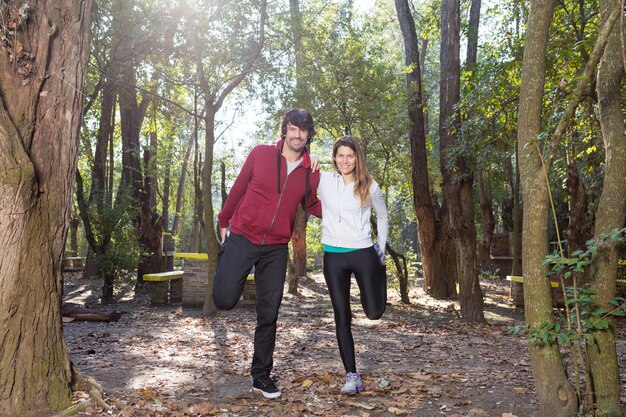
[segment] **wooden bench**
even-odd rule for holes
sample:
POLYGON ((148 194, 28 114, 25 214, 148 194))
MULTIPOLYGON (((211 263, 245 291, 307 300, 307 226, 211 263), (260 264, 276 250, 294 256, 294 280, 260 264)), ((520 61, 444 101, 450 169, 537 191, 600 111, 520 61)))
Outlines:
POLYGON ((183 271, 177 270, 158 273, 144 274, 143 276, 143 280, 150 283, 151 305, 165 305, 171 301, 182 301, 183 277, 183 271))
MULTIPOLYGON (((512 276, 508 275, 507 277, 506 275, 506 280, 511 282, 524 283, 524 278, 520 276, 512 276)), ((560 287, 560 283, 556 281, 550 281, 551 287, 556 288, 560 287)))
MULTIPOLYGON (((522 285, 520 285, 524 283, 524 278, 520 276, 515 276, 507 275, 506 280, 512 282, 511 289, 511 296, 516 306, 520 307, 524 305, 523 296, 523 289, 522 285), (514 283, 521 284, 519 285, 515 285, 514 283)), ((563 299, 562 292, 553 292, 560 287, 560 282, 551 280, 550 283, 553 293, 553 298, 558 304, 563 302, 562 297, 563 299)), ((621 289, 626 288, 626 280, 617 279, 617 287, 621 289)), ((623 265, 626 266, 626 260, 619 260, 619 265, 623 265)))
POLYGON ((66 272, 71 272, 82 271, 84 268, 84 262, 85 258, 81 257, 68 257, 63 259, 63 271, 66 272))

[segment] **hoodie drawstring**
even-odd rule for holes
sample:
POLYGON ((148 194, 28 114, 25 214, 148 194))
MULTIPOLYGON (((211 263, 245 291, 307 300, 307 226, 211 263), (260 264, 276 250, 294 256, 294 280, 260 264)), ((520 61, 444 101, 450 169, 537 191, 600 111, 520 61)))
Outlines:
POLYGON ((279 195, 281 191, 280 182, 281 162, 281 152, 280 147, 277 151, 277 190, 279 195))

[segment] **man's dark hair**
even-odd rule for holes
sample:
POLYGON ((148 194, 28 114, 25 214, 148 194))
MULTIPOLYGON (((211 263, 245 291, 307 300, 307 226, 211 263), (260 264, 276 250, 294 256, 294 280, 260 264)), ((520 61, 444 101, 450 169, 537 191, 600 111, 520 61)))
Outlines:
POLYGON ((300 128, 308 131, 308 144, 316 134, 314 126, 314 122, 311 114, 308 110, 304 109, 295 108, 288 111, 283 117, 281 124, 280 130, 281 134, 281 139, 285 137, 287 130, 287 125, 291 124, 300 128))

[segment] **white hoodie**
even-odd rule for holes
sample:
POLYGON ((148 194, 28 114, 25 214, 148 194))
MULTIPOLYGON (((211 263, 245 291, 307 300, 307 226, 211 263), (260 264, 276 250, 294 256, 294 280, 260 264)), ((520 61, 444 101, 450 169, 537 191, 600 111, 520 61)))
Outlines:
POLYGON ((345 185, 341 175, 336 172, 321 172, 321 177, 318 189, 319 197, 322 203, 322 243, 331 246, 360 249, 369 247, 373 245, 370 222, 372 206, 377 214, 377 242, 384 253, 388 232, 388 212, 378 183, 374 180, 370 188, 371 196, 371 206, 362 207, 359 199, 354 194, 354 182, 345 185))

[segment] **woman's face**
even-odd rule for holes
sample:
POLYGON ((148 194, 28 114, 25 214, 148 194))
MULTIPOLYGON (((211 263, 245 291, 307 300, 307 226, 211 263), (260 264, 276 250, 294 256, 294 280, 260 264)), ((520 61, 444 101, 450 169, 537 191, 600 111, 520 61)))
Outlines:
POLYGON ((356 156, 354 150, 346 146, 341 146, 337 148, 335 156, 335 162, 338 168, 339 172, 343 175, 350 175, 354 173, 356 164, 356 156))

